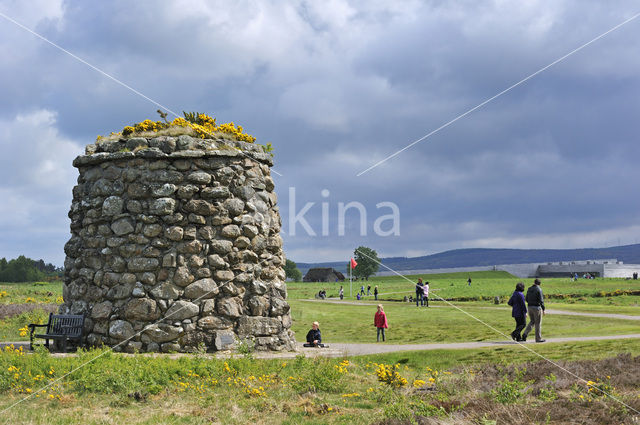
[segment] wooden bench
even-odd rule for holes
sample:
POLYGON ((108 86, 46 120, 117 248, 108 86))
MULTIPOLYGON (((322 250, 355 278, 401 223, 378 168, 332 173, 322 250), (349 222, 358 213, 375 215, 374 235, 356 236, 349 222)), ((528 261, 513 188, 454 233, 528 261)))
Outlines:
POLYGON ((30 347, 32 351, 34 338, 41 338, 46 340, 45 345, 50 352, 58 343, 61 344, 63 352, 67 352, 67 348, 68 342, 73 342, 76 347, 80 344, 83 334, 83 330, 85 315, 63 315, 50 313, 48 324, 29 324, 30 334, 30 347), (34 334, 37 327, 46 327, 46 332, 42 334, 34 334), (54 341, 53 346, 50 346, 49 339, 54 341))

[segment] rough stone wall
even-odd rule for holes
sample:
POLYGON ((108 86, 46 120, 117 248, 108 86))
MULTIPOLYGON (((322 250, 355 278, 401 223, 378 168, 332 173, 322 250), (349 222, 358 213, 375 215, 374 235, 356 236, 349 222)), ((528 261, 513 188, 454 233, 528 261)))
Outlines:
POLYGON ((74 165, 80 172, 70 211, 72 237, 64 247, 66 252, 63 313, 87 313, 85 332, 89 346, 104 344, 126 351, 193 351, 205 347, 209 350, 233 350, 240 341, 248 339, 260 350, 292 349, 294 342, 286 290, 279 214, 273 180, 270 176, 271 157, 258 145, 228 141, 162 136, 153 138, 134 138, 88 145, 86 154, 75 158, 74 165))

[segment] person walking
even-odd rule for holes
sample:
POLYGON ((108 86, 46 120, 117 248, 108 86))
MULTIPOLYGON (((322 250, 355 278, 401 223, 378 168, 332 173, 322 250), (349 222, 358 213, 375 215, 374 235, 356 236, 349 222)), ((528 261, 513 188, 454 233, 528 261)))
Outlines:
POLYGON ((423 285, 422 304, 424 306, 429 307, 429 283, 428 281, 423 285))
POLYGON ((377 300, 378 300, 378 288, 377 284, 374 288, 374 299, 377 300))
POLYGON ((526 327, 526 317, 527 309, 525 304, 524 289, 524 283, 518 281, 514 292, 508 302, 508 305, 512 306, 512 316, 515 320, 516 324, 516 328, 511 334, 512 339, 516 341, 522 341, 521 331, 526 327))
POLYGON ((378 304, 377 311, 374 316, 374 325, 377 329, 377 342, 380 342, 380 336, 382 336, 382 341, 385 342, 385 330, 388 326, 387 318, 383 308, 382 304, 378 304))
POLYGON ((470 276, 469 275, 468 282, 468 286, 470 286, 472 282, 472 280, 470 276))
POLYGON ((360 295, 365 295, 365 291, 364 286, 363 284, 360 289, 360 295))
POLYGON ((421 278, 419 278, 415 288, 416 298, 416 306, 419 307, 421 303, 422 299, 423 291, 423 283, 421 278))
POLYGON ((342 285, 339 290, 339 297, 342 301, 344 297, 344 290, 342 285))
POLYGON ((541 335, 541 325, 542 317, 545 313, 544 296, 541 288, 540 287, 541 283, 539 279, 535 279, 533 285, 528 288, 525 299, 527 303, 530 322, 526 327, 522 335, 522 341, 526 341, 527 337, 534 326, 535 326, 535 341, 539 343, 545 342, 541 335))
POLYGON ((368 285, 367 288, 367 295, 370 296, 371 294, 371 285, 368 285))

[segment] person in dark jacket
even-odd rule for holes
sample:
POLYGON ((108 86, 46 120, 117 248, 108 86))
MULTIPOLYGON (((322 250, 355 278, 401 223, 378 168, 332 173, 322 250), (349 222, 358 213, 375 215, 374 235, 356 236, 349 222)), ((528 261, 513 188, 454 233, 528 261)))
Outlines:
POLYGON ((307 343, 303 344, 304 347, 324 347, 324 344, 322 344, 321 332, 319 329, 319 323, 316 321, 312 323, 312 329, 308 332, 306 337, 307 343))
POLYGON ((418 307, 420 306, 422 302, 423 290, 423 282, 421 278, 419 278, 417 283, 416 284, 415 288, 416 296, 416 306, 418 307))
POLYGON ((378 286, 375 286, 374 289, 374 299, 377 300, 378 300, 378 286))
POLYGON ((516 322, 516 328, 511 334, 512 339, 516 341, 522 341, 521 332, 526 327, 526 317, 527 309, 525 304, 524 289, 524 283, 518 282, 515 290, 508 302, 508 305, 512 306, 512 316, 516 322))
POLYGON ((525 298, 528 306, 528 310, 530 321, 522 335, 522 341, 526 341, 528 335, 533 327, 535 326, 535 341, 540 343, 545 342, 541 335, 541 323, 542 317, 545 313, 544 296, 541 288, 540 287, 541 283, 539 279, 535 279, 533 285, 529 287, 525 298))

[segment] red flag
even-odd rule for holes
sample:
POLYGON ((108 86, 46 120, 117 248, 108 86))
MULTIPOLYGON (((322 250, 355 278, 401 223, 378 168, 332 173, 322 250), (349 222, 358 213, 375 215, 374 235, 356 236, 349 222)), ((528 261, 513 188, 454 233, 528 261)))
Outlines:
POLYGON ((352 257, 350 261, 351 267, 353 270, 357 265, 357 263, 352 257))

